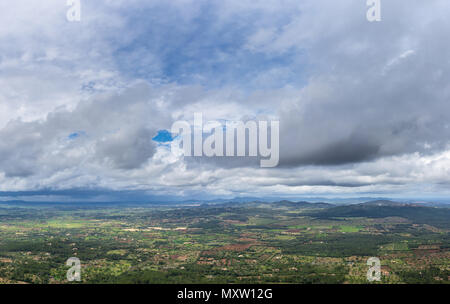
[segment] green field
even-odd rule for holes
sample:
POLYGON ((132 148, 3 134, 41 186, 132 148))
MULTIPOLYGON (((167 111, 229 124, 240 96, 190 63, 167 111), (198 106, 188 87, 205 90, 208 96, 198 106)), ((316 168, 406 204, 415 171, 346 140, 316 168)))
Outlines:
POLYGON ((378 257, 382 264, 382 283, 448 283, 450 274, 450 249, 449 226, 446 210, 424 209, 403 209, 405 218, 400 218, 396 208, 371 207, 370 213, 365 213, 368 206, 356 207, 316 209, 298 207, 294 204, 258 203, 207 205, 199 207, 141 206, 82 206, 44 206, 32 208, 13 206, 0 207, 0 283, 67 283, 66 272, 70 268, 64 264, 70 256, 79 258, 82 265, 82 283, 340 283, 368 283, 366 276, 368 268, 366 262, 369 257, 378 257))

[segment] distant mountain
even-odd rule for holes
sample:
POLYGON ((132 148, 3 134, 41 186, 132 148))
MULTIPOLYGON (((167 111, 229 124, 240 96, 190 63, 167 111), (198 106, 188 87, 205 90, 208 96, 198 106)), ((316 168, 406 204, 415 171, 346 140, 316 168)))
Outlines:
POLYGON ((415 205, 410 203, 393 202, 395 201, 385 200, 374 200, 376 201, 371 201, 360 204, 356 204, 358 205, 371 206, 400 206, 415 205))
POLYGON ((306 201, 294 202, 286 200, 282 200, 282 201, 272 203, 273 205, 278 206, 283 206, 296 208, 303 209, 312 208, 310 209, 321 208, 328 208, 335 207, 335 205, 326 203, 319 202, 315 203, 307 202, 306 201))
POLYGON ((295 204, 309 208, 329 208, 336 207, 336 205, 328 203, 321 202, 313 203, 303 201, 299 202, 298 202, 295 204))
POLYGON ((438 227, 445 228, 450 228, 450 209, 448 208, 428 207, 415 204, 401 203, 390 201, 378 200, 380 201, 372 201, 364 203, 351 205, 339 206, 309 213, 308 215, 318 218, 335 218, 358 217, 376 218, 395 217, 400 217, 405 218, 416 224, 427 224, 438 227))
POLYGON ((421 201, 419 202, 415 202, 412 204, 417 205, 429 207, 435 207, 446 208, 450 208, 450 204, 449 203, 437 202, 425 202, 421 201))

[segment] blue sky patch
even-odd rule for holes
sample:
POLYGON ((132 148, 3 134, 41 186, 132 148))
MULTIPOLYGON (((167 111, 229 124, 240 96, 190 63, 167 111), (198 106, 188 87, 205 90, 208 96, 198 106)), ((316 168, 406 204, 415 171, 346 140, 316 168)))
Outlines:
POLYGON ((70 136, 66 137, 70 140, 74 140, 78 138, 83 135, 85 135, 85 132, 81 131, 77 131, 79 132, 74 132, 68 135, 70 136))
POLYGON ((68 138, 69 139, 73 140, 79 137, 81 135, 78 133, 73 133, 69 135, 68 138))
POLYGON ((170 142, 174 140, 174 139, 169 131, 165 130, 160 130, 157 135, 153 138, 152 139, 153 141, 161 143, 168 142, 170 142))

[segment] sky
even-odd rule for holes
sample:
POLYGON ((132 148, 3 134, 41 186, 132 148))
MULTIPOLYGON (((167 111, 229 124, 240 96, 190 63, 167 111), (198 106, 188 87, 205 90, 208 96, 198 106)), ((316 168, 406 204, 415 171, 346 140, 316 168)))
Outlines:
POLYGON ((450 3, 446 0, 381 0, 381 22, 368 22, 366 15, 368 8, 365 0, 148 0, 81 0, 80 22, 70 22, 66 16, 69 9, 65 0, 18 0, 0 2, 0 199, 61 200, 79 199, 108 200, 114 192, 122 199, 133 197, 198 199, 244 197, 347 197, 448 198, 450 193, 450 3), (168 144, 174 139, 168 131, 176 120, 192 121, 195 112, 202 112, 205 120, 278 120, 280 124, 280 162, 277 168, 262 168, 251 158, 189 159, 171 151, 168 144))

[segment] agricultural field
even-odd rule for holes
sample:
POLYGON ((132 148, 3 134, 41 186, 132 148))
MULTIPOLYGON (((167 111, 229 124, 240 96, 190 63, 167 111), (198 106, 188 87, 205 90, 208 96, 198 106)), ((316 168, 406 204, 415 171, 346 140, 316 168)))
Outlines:
POLYGON ((449 283, 450 273, 450 209, 412 206, 364 204, 353 206, 318 205, 283 201, 276 203, 236 203, 204 204, 196 206, 146 205, 37 205, 27 206, 8 204, 0 205, 0 283, 21 283, 50 284, 67 283, 67 259, 75 257, 81 260, 81 283, 293 283, 298 284, 321 283, 367 283, 368 259, 377 256, 381 262, 381 283, 449 283))

